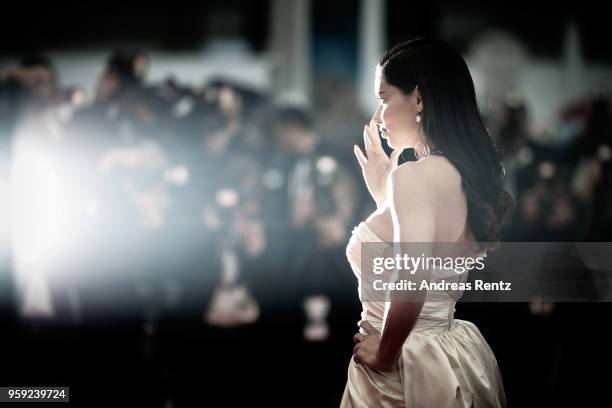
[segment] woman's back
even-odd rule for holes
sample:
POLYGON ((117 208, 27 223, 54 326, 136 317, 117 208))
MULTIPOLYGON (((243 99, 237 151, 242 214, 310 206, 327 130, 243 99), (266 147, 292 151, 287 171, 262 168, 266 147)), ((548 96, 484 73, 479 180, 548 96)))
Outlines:
MULTIPOLYGON (((462 186, 461 175, 452 163, 445 157, 441 155, 432 155, 417 162, 408 162, 398 167, 395 171, 417 171, 423 175, 422 181, 433 189, 436 199, 433 204, 435 208, 435 227, 434 242, 473 242, 474 238, 467 222, 467 215, 468 209, 466 196, 462 186)), ((394 242, 394 231, 390 204, 388 199, 384 206, 370 215, 365 221, 373 232, 387 242, 394 242)))

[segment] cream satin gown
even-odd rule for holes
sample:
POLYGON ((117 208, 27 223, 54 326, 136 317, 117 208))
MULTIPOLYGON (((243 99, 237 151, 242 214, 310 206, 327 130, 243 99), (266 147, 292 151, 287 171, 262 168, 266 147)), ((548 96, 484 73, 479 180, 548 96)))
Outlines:
MULTIPOLYGON (((471 322, 454 318, 456 300, 451 300, 445 291, 429 291, 418 319, 404 344, 394 370, 389 372, 375 370, 361 364, 355 365, 352 357, 348 367, 348 378, 339 407, 407 407, 411 408, 482 407, 506 407, 506 398, 500 371, 493 352, 477 327, 471 322)), ((353 231, 346 249, 346 255, 360 285, 359 290, 361 294, 361 242, 384 242, 374 234, 365 222, 361 222, 353 231)), ((362 320, 367 320, 381 332, 385 302, 362 302, 362 320)), ((458 274, 440 269, 432 271, 432 281, 440 280, 464 282, 468 273, 458 274)), ((360 329, 361 334, 367 333, 360 329)))

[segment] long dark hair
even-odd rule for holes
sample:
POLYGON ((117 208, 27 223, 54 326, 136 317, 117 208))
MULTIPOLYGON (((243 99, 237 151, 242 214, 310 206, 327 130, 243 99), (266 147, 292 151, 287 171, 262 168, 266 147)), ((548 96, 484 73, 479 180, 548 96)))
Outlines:
POLYGON ((397 87, 405 94, 409 94, 419 87, 423 104, 422 118, 421 122, 428 139, 456 166, 462 177, 462 184, 468 200, 468 223, 481 249, 491 249, 497 247, 501 237, 501 227, 510 217, 514 204, 512 197, 502 187, 505 171, 502 161, 502 152, 493 142, 478 109, 473 81, 467 65, 459 52, 449 44, 441 40, 425 37, 419 37, 393 46, 379 61, 384 79, 390 84, 397 87))

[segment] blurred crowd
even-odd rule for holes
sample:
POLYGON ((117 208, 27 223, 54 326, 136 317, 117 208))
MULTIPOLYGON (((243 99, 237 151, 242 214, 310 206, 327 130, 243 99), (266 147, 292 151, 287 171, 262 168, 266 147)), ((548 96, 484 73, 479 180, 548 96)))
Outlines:
POLYGON ((183 314, 197 312, 210 324, 228 327, 255 322, 263 311, 294 306, 304 315, 329 308, 329 296, 335 288, 354 286, 343 258, 345 241, 365 201, 354 166, 345 159, 338 143, 328 143, 317 129, 314 112, 297 106, 275 106, 269 96, 221 77, 198 87, 184 85, 171 78, 159 84, 146 81, 149 59, 146 53, 119 51, 112 54, 98 77, 93 97, 87 102, 82 88, 62 89, 54 63, 43 55, 24 58, 18 66, 3 68, 0 86, 0 112, 3 178, 10 179, 13 208, 13 265, 22 311, 31 315, 66 315, 80 320, 84 311, 109 310, 104 299, 116 299, 117 311, 126 312, 125 300, 135 296, 152 303, 145 313, 154 321, 162 310, 183 314))
POLYGON ((499 114, 489 119, 490 132, 502 150, 506 174, 506 189, 516 198, 517 206, 513 220, 508 224, 503 235, 505 241, 570 242, 584 242, 610 241, 610 225, 612 214, 610 170, 612 127, 610 103, 610 96, 604 93, 595 93, 573 101, 560 110, 557 125, 537 135, 533 134, 529 111, 524 102, 517 98, 509 98, 499 114))
MULTIPOLYGON (((155 84, 147 79, 150 60, 145 51, 115 51, 101 69, 92 98, 87 98, 81 87, 64 89, 52 60, 37 54, 0 70, 0 177, 11 181, 10 200, 18 211, 11 212, 14 277, 25 313, 66 315, 75 320, 109 309, 104 299, 114 299, 112 306, 124 312, 131 299, 139 298, 148 320, 154 322, 163 313, 198 313, 209 325, 231 327, 249 324, 277 310, 295 310, 305 321, 304 335, 315 340, 325 338, 328 328, 320 323, 336 301, 355 298, 356 281, 343 254, 353 227, 375 210, 352 154, 352 144, 363 142, 359 129, 371 116, 351 105, 338 107, 338 94, 312 108, 279 104, 269 95, 223 77, 195 86, 171 78, 155 84), (361 119, 361 123, 347 124, 347 117, 361 119)), ((492 137, 503 152, 507 189, 518 202, 514 216, 502 235, 504 241, 610 241, 610 187, 611 129, 609 95, 591 95, 559 112, 560 125, 545 140, 530 135, 530 113, 524 101, 509 97, 502 109, 485 117, 492 137)), ((400 160, 414 160, 409 151, 400 160)))

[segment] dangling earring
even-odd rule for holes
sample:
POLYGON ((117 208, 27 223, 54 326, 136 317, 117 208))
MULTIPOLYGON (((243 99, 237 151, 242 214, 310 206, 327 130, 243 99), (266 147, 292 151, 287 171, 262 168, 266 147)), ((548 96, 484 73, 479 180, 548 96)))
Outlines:
POLYGON ((416 122, 419 123, 421 122, 421 117, 419 113, 416 115, 416 122))

